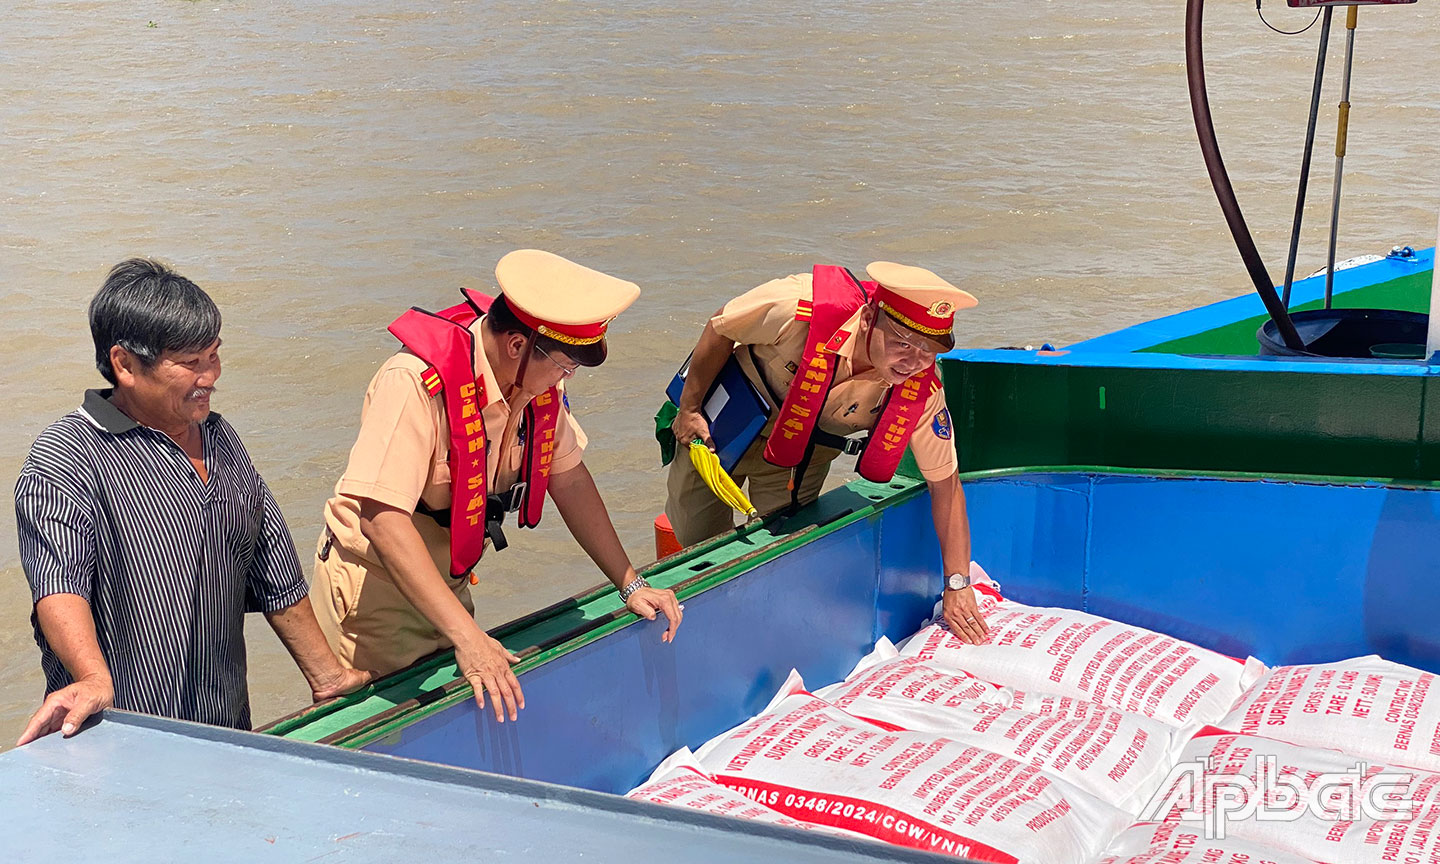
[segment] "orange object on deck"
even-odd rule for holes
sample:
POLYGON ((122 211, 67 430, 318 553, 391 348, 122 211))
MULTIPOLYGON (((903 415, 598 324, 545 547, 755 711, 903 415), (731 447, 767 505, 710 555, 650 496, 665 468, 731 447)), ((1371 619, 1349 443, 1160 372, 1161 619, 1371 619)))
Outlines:
POLYGON ((682 547, 675 535, 668 517, 662 512, 654 521, 655 548, 657 559, 662 559, 681 551, 682 547))

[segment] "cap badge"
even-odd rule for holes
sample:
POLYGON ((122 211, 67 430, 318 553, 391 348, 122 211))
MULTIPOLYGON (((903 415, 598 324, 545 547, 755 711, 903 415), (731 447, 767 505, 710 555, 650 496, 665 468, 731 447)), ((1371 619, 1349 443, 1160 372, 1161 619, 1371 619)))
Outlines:
POLYGON ((951 316, 954 311, 954 305, 948 301, 942 300, 936 302, 929 307, 928 312, 932 317, 943 318, 951 316))

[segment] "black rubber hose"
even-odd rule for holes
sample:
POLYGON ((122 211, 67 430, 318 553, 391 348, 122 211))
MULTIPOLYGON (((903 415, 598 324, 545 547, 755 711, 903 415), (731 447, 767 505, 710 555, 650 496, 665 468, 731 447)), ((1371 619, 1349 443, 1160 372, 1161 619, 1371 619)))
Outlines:
POLYGON ((1270 278, 1243 217, 1227 174, 1219 151, 1208 101, 1204 74, 1202 42, 1203 0, 1187 0, 1186 37, 1186 62, 1190 99, 1201 150, 1218 200, 1237 248, 1259 295, 1287 347, 1293 350, 1302 350, 1305 346, 1270 278))

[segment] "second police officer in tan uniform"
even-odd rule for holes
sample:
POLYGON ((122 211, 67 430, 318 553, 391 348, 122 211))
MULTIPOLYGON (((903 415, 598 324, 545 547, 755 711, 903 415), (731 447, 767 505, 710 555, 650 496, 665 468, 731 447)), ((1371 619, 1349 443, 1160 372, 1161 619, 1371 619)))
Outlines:
MULTIPOLYGON (((872 281, 861 283, 842 267, 818 266, 811 272, 773 280, 729 301, 708 321, 695 348, 671 430, 681 448, 698 438, 715 448, 702 407, 712 384, 732 356, 771 407, 770 419, 730 473, 738 483, 748 483, 749 499, 762 514, 817 499, 831 462, 843 452, 861 452, 857 469, 867 480, 889 481, 907 445, 928 485, 946 576, 943 607, 948 626, 963 639, 978 644, 988 630, 969 586, 970 535, 948 410, 935 367, 937 353, 953 347, 953 313, 977 305, 974 297, 924 268, 876 261, 866 268, 872 281), (870 432, 864 442, 848 436, 870 432)), ((671 463, 665 512, 681 545, 689 545, 734 527, 731 509, 712 494, 687 458, 677 458, 671 463)))
POLYGON ((312 593, 320 625, 338 656, 349 665, 386 675, 434 651, 454 646, 459 670, 471 683, 481 708, 488 690, 497 721, 525 706, 520 685, 510 666, 518 660, 476 625, 469 588, 486 547, 505 548, 501 521, 512 511, 523 528, 535 526, 548 493, 578 543, 619 590, 629 610, 643 617, 667 616, 666 642, 673 638, 682 616, 673 592, 651 588, 633 570, 583 458, 587 438, 569 411, 562 381, 583 366, 597 366, 606 358, 606 325, 640 295, 638 286, 538 250, 519 250, 502 257, 495 270, 501 294, 494 298, 466 291, 466 302, 436 315, 412 309, 389 327, 406 348, 381 365, 366 391, 360 429, 345 471, 325 509, 312 593))

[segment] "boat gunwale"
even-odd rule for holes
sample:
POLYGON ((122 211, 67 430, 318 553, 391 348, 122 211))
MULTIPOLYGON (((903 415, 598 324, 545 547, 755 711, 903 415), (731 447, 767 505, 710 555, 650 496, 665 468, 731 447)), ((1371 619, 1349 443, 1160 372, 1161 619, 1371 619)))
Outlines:
MULTIPOLYGON (((675 589, 680 601, 729 580, 778 555, 875 514, 875 506, 918 494, 923 483, 899 476, 885 485, 856 480, 846 486, 869 503, 843 510, 775 538, 764 545, 677 579, 671 577, 717 550, 756 535, 777 524, 774 516, 697 544, 638 571, 655 587, 675 589)), ((402 726, 474 696, 472 687, 456 670, 453 648, 427 656, 352 693, 306 707, 255 729, 260 733, 288 737, 386 692, 414 687, 418 692, 358 721, 309 741, 357 747, 383 736, 365 734, 358 744, 355 739, 381 719, 396 717, 397 709, 420 710, 402 726), (425 682, 437 674, 448 674, 448 679, 438 686, 424 687, 425 682)), ((617 588, 606 582, 486 631, 510 650, 523 658, 513 669, 517 676, 613 632, 644 620, 629 612, 619 600, 617 588), (513 638, 586 605, 609 599, 611 607, 564 633, 565 637, 536 640, 519 646, 513 638)))
MULTIPOLYGON (((259 731, 288 738, 342 710, 358 708, 366 701, 390 691, 413 688, 416 692, 354 722, 328 731, 315 742, 359 749, 473 697, 473 688, 456 670, 451 650, 431 656, 354 694, 314 706, 268 724, 259 731), (436 673, 448 676, 436 686, 423 686, 436 673)), ((923 482, 899 478, 886 485, 857 480, 841 487, 870 500, 868 505, 847 509, 695 574, 674 581, 664 578, 680 570, 682 565, 762 529, 763 525, 708 541, 643 571, 660 587, 673 587, 682 601, 738 577, 789 552, 863 520, 879 518, 880 511, 918 496, 926 488, 923 482)), ((1060 476, 1102 476, 1167 481, 1208 480, 1429 491, 1440 489, 1440 481, 1330 475, 1186 469, 1164 469, 1095 465, 1026 465, 961 473, 961 482, 973 482, 1060 476)), ((525 657, 514 669, 518 676, 643 620, 620 605, 557 637, 518 646, 512 642, 530 629, 579 607, 570 605, 577 597, 603 601, 608 594, 618 603, 617 591, 607 584, 546 607, 554 613, 539 618, 542 609, 490 630, 512 640, 506 647, 525 657)))

